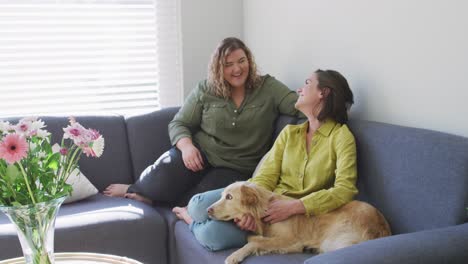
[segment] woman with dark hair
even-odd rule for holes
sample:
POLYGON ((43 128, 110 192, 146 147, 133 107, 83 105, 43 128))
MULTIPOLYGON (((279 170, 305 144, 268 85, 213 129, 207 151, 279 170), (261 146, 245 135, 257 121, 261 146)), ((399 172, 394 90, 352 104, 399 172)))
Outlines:
POLYGON ((218 46, 212 56, 208 71, 208 79, 200 82, 190 94, 179 111, 169 125, 169 135, 173 147, 165 153, 152 165, 147 168, 133 185, 111 184, 103 193, 109 196, 125 197, 146 202, 165 203, 176 205, 185 205, 194 194, 223 187, 235 181, 249 179, 260 159, 268 150, 271 143, 275 121, 279 114, 297 115, 299 112, 293 107, 298 95, 269 75, 259 75, 252 53, 242 41, 236 38, 226 38, 218 46))
MULTIPOLYGON (((307 117, 307 121, 299 125, 289 125, 283 129, 265 158, 256 176, 248 181, 269 190, 293 198, 289 200, 275 200, 270 202, 268 210, 264 214, 263 221, 273 223, 282 221, 296 214, 304 214, 308 216, 323 214, 338 208, 351 201, 358 191, 355 185, 357 177, 355 139, 346 124, 348 120, 348 111, 353 102, 353 94, 345 78, 338 72, 331 70, 318 70, 307 78, 303 87, 297 90, 299 97, 294 106, 307 117)), ((236 223, 219 221, 208 218, 207 208, 219 199, 223 189, 219 189, 195 195, 189 203, 188 208, 175 208, 176 215, 187 223, 198 241, 209 250, 217 250, 243 246, 247 241, 248 231, 254 231, 256 227, 252 215, 246 215, 240 219, 235 219, 236 223)))

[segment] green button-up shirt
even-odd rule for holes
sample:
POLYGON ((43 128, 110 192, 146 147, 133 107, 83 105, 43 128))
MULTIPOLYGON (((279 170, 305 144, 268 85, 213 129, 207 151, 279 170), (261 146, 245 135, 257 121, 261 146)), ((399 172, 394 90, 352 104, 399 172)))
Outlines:
POLYGON ((273 77, 267 75, 263 77, 259 86, 252 90, 247 90, 245 98, 240 107, 236 107, 233 101, 214 96, 207 91, 207 80, 200 82, 190 94, 179 111, 169 125, 169 134, 173 146, 183 137, 189 137, 205 153, 210 164, 216 167, 225 167, 237 170, 248 175, 252 173, 261 157, 266 153, 271 145, 275 121, 279 114, 296 115, 300 113, 294 107, 298 95, 273 77))
POLYGON ((300 125, 288 125, 279 135, 272 148, 266 156, 257 174, 250 181, 271 191, 301 200, 305 206, 307 215, 317 215, 331 211, 352 200, 358 191, 355 185, 357 177, 356 150, 354 137, 346 125, 342 125, 328 118, 318 129, 314 134, 310 143, 308 153, 306 149, 306 138, 308 122, 300 125))

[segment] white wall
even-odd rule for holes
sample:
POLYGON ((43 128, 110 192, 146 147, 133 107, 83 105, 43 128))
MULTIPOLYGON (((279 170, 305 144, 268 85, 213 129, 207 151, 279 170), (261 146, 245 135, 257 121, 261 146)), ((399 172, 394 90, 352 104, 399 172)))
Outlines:
POLYGON ((271 0, 244 0, 244 38, 252 50, 262 71, 274 75, 294 89, 301 85, 308 74, 318 68, 338 70, 347 78, 355 94, 356 103, 351 110, 353 117, 415 127, 419 127, 468 136, 468 86, 468 17, 466 13, 468 9, 468 2, 461 0, 352 0, 293 0, 289 1, 271 0))
POLYGON ((190 91, 201 80, 206 78, 209 60, 213 51, 222 39, 232 36, 242 38, 243 26, 243 2, 240 0, 181 0, 182 47, 183 53, 183 74, 185 95, 187 96, 190 91))

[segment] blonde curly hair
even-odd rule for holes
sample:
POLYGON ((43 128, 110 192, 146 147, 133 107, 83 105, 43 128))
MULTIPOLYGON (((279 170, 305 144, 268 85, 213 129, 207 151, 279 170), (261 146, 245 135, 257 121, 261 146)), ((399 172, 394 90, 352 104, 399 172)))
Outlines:
POLYGON ((238 38, 230 37, 222 40, 212 55, 210 63, 208 67, 208 92, 216 96, 228 99, 231 97, 231 86, 224 78, 224 66, 226 58, 230 53, 238 49, 242 49, 246 54, 249 65, 249 73, 246 82, 246 89, 254 89, 260 80, 260 76, 257 71, 257 67, 252 54, 248 47, 238 38))

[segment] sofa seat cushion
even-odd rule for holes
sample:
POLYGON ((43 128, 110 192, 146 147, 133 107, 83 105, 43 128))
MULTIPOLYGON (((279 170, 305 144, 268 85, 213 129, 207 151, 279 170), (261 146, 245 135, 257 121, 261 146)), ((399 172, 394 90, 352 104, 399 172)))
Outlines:
MULTIPOLYGON (((224 263, 224 261, 230 254, 237 249, 232 249, 215 252, 208 251, 201 246, 196 240, 186 224, 182 221, 178 221, 175 226, 176 247, 179 264, 195 264, 218 263, 224 263)), ((304 263, 305 260, 311 258, 314 254, 285 254, 283 255, 275 254, 259 256, 251 256, 245 259, 242 263, 245 264, 268 264, 272 263, 279 264, 287 264, 304 263)))
POLYGON ((168 258, 167 264, 177 264, 176 246, 175 241, 176 241, 175 237, 175 233, 174 231, 176 223, 179 221, 175 214, 172 211, 172 207, 164 206, 156 206, 155 208, 159 213, 165 220, 168 234, 167 239, 166 246, 167 244, 167 260, 168 258))
MULTIPOLYGON (((167 231, 165 221, 155 209, 145 204, 128 199, 107 197, 102 194, 98 194, 77 203, 63 205, 60 209, 56 223, 55 240, 55 252, 90 252, 119 255, 129 257, 145 263, 166 263, 166 245, 167 231)), ((3 214, 0 218, 0 247, 2 251, 9 252, 10 257, 17 257, 22 255, 20 245, 13 226, 3 214)))

